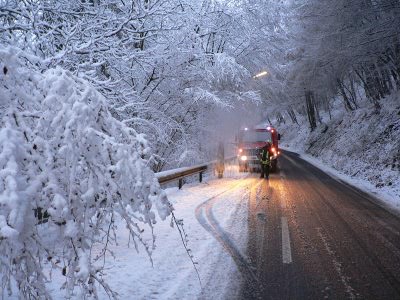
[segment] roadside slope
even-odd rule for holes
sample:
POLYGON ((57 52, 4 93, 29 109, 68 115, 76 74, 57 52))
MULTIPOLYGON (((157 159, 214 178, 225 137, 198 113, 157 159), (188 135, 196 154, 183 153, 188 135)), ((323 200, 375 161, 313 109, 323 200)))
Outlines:
POLYGON ((344 114, 338 113, 330 120, 326 120, 311 134, 305 124, 301 126, 295 125, 283 125, 281 129, 283 138, 282 145, 297 152, 309 154, 325 164, 343 173, 353 179, 366 183, 379 194, 384 195, 388 203, 400 209, 400 94, 395 94, 384 100, 380 111, 374 111, 369 108, 361 108, 355 111, 344 114))

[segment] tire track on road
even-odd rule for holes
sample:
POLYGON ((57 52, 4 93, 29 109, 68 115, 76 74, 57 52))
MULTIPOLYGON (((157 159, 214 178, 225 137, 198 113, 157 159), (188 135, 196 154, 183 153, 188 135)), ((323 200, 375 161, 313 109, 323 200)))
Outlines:
MULTIPOLYGON (((222 228, 216 219, 212 211, 213 206, 219 199, 219 197, 240 187, 249 184, 246 182, 240 182, 231 188, 212 197, 201 204, 196 208, 195 213, 197 219, 204 229, 206 229, 222 246, 225 250, 232 258, 246 282, 251 288, 249 291, 248 299, 261 299, 263 294, 263 288, 253 270, 251 265, 238 249, 228 233, 222 228)), ((255 184, 255 180, 252 180, 251 184, 255 184)))

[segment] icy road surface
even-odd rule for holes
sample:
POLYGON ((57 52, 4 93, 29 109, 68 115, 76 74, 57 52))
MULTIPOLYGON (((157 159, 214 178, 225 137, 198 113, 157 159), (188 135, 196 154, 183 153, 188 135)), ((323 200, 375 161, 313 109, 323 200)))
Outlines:
POLYGON ((280 160, 280 172, 272 175, 270 180, 253 186, 250 191, 248 235, 249 242, 247 252, 250 267, 256 275, 256 281, 245 280, 239 299, 400 299, 400 219, 395 212, 391 212, 382 206, 378 200, 356 188, 330 176, 293 153, 286 151, 280 160))

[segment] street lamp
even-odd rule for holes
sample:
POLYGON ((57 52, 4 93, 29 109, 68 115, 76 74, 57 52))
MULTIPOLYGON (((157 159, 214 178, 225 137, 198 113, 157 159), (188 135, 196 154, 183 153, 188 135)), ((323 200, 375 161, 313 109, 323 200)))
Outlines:
POLYGON ((262 77, 268 74, 268 72, 267 71, 263 71, 253 76, 254 79, 262 77))

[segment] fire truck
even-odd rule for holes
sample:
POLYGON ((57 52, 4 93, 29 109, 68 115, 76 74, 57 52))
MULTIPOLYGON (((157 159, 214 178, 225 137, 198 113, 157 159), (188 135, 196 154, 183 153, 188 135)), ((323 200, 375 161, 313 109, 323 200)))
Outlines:
POLYGON ((268 146, 271 159, 271 171, 276 171, 277 167, 277 162, 280 152, 278 145, 278 141, 280 140, 280 135, 274 127, 270 126, 256 126, 254 127, 246 127, 240 130, 237 138, 238 140, 238 154, 239 168, 240 172, 251 171, 260 171, 260 164, 258 156, 260 151, 263 147, 268 146))

